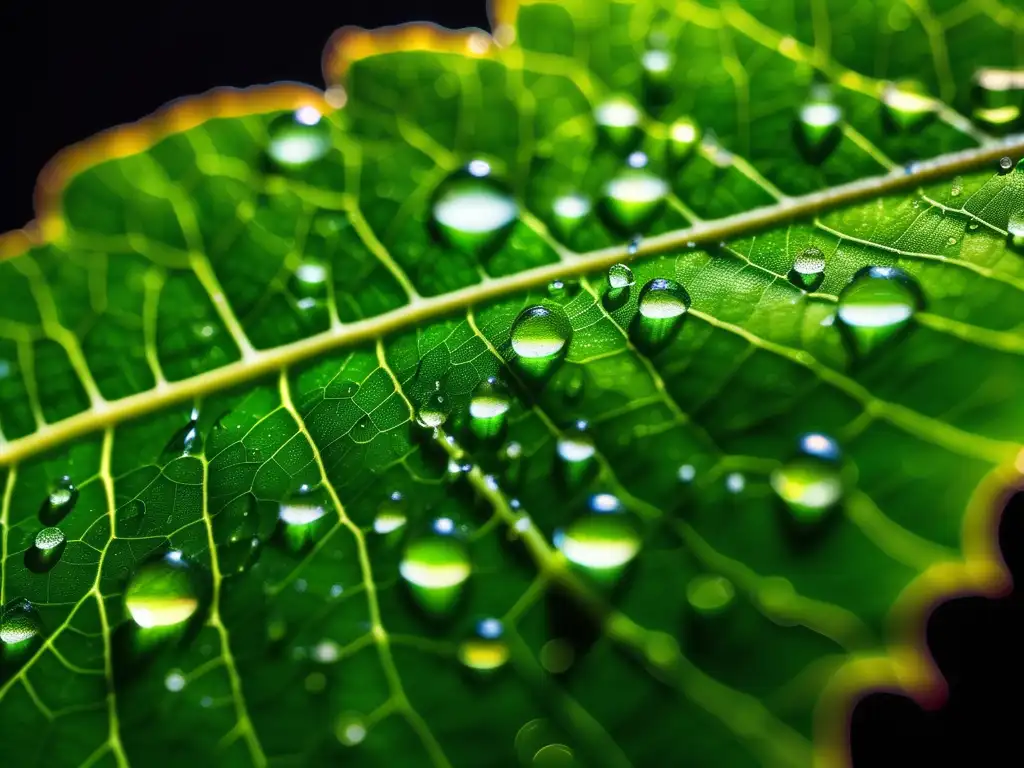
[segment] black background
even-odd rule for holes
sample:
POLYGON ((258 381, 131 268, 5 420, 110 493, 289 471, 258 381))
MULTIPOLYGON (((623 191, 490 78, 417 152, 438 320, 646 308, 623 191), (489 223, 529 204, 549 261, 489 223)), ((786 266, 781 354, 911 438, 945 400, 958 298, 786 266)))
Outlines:
MULTIPOLYGON (((3 85, 0 154, 0 176, 5 194, 0 210, 0 232, 19 227, 32 217, 31 194, 38 171, 58 150, 108 127, 138 119, 172 99, 223 85, 243 86, 287 80, 322 86, 321 51, 330 34, 345 23, 372 27, 425 18, 448 27, 488 26, 484 0, 438 0, 431 6, 387 0, 312 2, 269 0, 264 11, 258 3, 168 2, 86 4, 40 0, 17 2, 0 1, 0 81, 3 85)), ((1003 599, 961 598, 937 609, 929 622, 929 644, 952 688, 949 702, 938 711, 924 715, 912 702, 893 694, 869 695, 854 711, 853 748, 856 767, 942 765, 1021 766, 1024 758, 1024 599, 1018 592, 1003 599)), ((1007 509, 999 532, 1005 558, 1015 573, 1024 576, 1024 496, 1018 495, 1007 509)))

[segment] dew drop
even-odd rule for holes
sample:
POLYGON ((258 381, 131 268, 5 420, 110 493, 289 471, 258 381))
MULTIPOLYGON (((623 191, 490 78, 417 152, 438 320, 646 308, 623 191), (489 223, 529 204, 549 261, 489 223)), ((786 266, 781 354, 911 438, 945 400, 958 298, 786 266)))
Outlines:
POLYGON ((315 309, 326 309, 327 285, 329 274, 327 266, 316 260, 306 259, 299 263, 294 272, 289 284, 290 292, 296 300, 296 306, 308 315, 315 309))
POLYGON ((469 405, 470 425, 474 433, 481 438, 492 438, 499 435, 506 422, 507 414, 511 406, 511 398, 507 386, 495 377, 490 377, 477 385, 471 397, 469 405))
POLYGON ((934 99, 925 94, 922 87, 916 83, 905 83, 900 85, 892 84, 883 91, 882 98, 883 113, 888 129, 896 131, 912 131, 921 128, 935 115, 937 105, 934 99))
POLYGON ((688 158, 693 152, 698 143, 700 136, 700 132, 696 123, 689 116, 676 120, 669 128, 669 145, 668 150, 670 159, 677 164, 688 158))
POLYGON ((1004 174, 1009 172, 1013 167, 1013 162, 1011 158, 1007 156, 1003 156, 998 162, 998 165, 1000 173, 1004 174))
POLYGON ((48 571, 59 562, 66 546, 66 539, 64 534, 58 527, 48 527, 42 529, 36 534, 32 548, 27 551, 25 561, 28 568, 37 573, 48 571))
POLYGON ((512 348, 521 360, 533 364, 528 366, 530 370, 539 373, 546 372, 555 361, 564 354, 571 335, 571 327, 567 318, 560 310, 539 305, 535 305, 522 311, 513 322, 510 334, 512 348))
POLYGON ((580 567, 600 581, 613 582, 620 577, 624 569, 637 555, 641 546, 641 537, 633 516, 627 512, 617 497, 608 493, 598 493, 590 497, 586 513, 571 523, 566 529, 555 536, 556 545, 569 561, 580 567))
POLYGON ((481 160, 474 160, 465 168, 454 173, 440 184, 434 194, 432 204, 432 221, 442 239, 452 246, 472 255, 488 255, 498 249, 506 240, 518 218, 519 208, 506 185, 494 178, 489 164, 481 160))
POLYGON ((317 521, 325 515, 326 509, 318 489, 308 484, 301 484, 294 493, 290 494, 286 500, 281 502, 279 506, 279 519, 288 526, 304 527, 317 521))
POLYGON ((471 574, 471 565, 468 553, 463 543, 455 536, 434 533, 410 542, 405 551, 399 569, 401 576, 407 583, 415 600, 427 611, 434 614, 448 613, 458 601, 464 584, 471 574))
POLYGON ((129 614, 139 627, 146 629, 178 626, 187 621, 195 612, 198 607, 198 600, 188 567, 178 551, 171 551, 161 558, 139 566, 131 577, 125 593, 125 605, 129 614))
POLYGON ((811 246, 805 249, 796 257, 794 265, 789 274, 789 278, 792 283, 803 290, 810 291, 816 290, 824 280, 825 256, 819 248, 811 246))
POLYGON ((640 292, 638 300, 638 313, 631 324, 631 335, 637 344, 648 350, 655 350, 667 343, 678 329, 691 304, 690 296, 683 286, 673 280, 665 278, 655 278, 646 283, 640 292))
POLYGON ((696 475, 696 468, 691 464, 685 464, 680 466, 677 472, 677 475, 680 482, 687 483, 692 482, 696 475))
POLYGON ((562 460, 568 463, 577 464, 589 462, 595 454, 596 450, 593 438, 588 429, 586 421, 577 421, 573 426, 565 431, 559 438, 557 442, 557 451, 562 460))
POLYGON ((438 390, 426 396, 417 411, 417 422, 422 428, 435 429, 441 426, 447 421, 450 410, 450 404, 444 394, 438 390))
POLYGON ((727 475, 725 479, 725 484, 726 488, 730 493, 737 494, 741 493, 746 488, 746 478, 741 472, 732 472, 727 475))
POLYGON ((477 622, 472 633, 459 644, 458 651, 458 658, 463 665, 479 672, 491 672, 501 667, 508 661, 510 654, 509 648, 504 636, 504 629, 500 620, 493 618, 486 618, 477 622))
POLYGON ((176 432, 174 436, 170 439, 164 449, 161 457, 164 462, 169 462, 182 457, 192 456, 201 453, 203 448, 202 436, 198 428, 199 414, 198 409, 192 408, 187 424, 176 432))
POLYGON ((601 213, 608 226, 628 236, 639 231, 645 231, 662 210, 669 190, 667 182, 647 169, 627 168, 617 174, 605 184, 601 201, 601 213))
POLYGON ((8 652, 25 649, 36 638, 42 634, 42 625, 37 612, 30 602, 23 598, 18 598, 11 601, 0 610, 0 640, 8 652))
POLYGON ((165 677, 165 686, 168 691, 173 692, 179 692, 184 689, 187 680, 180 670, 171 670, 165 677))
POLYGON ((374 531, 379 534, 388 534, 400 529, 407 524, 406 507, 406 502, 403 495, 396 490, 384 501, 379 506, 373 525, 374 531))
POLYGON ((346 712, 339 715, 335 725, 335 734, 340 743, 345 746, 355 746, 361 743, 367 737, 367 727, 362 716, 357 713, 351 712, 346 712))
POLYGON ((548 744, 543 747, 535 754, 531 763, 531 768, 574 768, 577 764, 573 752, 567 745, 561 744, 548 744))
POLYGON ((812 99, 800 108, 798 120, 798 146, 808 161, 817 163, 823 160, 835 149, 841 136, 840 124, 842 120, 843 114, 839 106, 827 99, 812 99))
POLYGON ((864 355, 896 337, 897 333, 906 327, 922 303, 919 288, 913 279, 901 270, 891 267, 870 266, 860 269, 839 295, 837 316, 848 343, 854 354, 864 355))
POLYGON ((1004 131, 1018 122, 1021 115, 1021 98, 1024 91, 1024 79, 1019 71, 984 68, 976 72, 974 78, 974 86, 972 90, 973 116, 976 120, 987 125, 992 129, 1004 131))
POLYGON ((963 178, 960 176, 955 176, 952 182, 950 193, 952 197, 958 197, 962 194, 963 188, 963 178))
POLYGON ((50 526, 55 525, 65 518, 74 508, 79 496, 79 491, 68 475, 64 475, 53 484, 39 511, 40 520, 46 525, 50 526))
POLYGON ((705 616, 720 613, 732 603, 735 593, 733 585, 727 578, 717 575, 703 574, 695 577, 689 581, 686 590, 687 600, 691 607, 698 613, 705 616))
POLYGON ((635 284, 635 279, 632 270, 627 266, 620 263, 611 266, 608 271, 607 278, 609 288, 614 290, 627 289, 631 287, 635 284))
POLYGON ((633 146, 640 137, 641 113, 637 106, 629 99, 623 96, 615 96, 599 104, 594 110, 594 117, 600 137, 617 149, 627 149, 633 146))
POLYGON ((841 452, 837 443, 832 438, 822 434, 810 433, 800 438, 797 452, 771 475, 770 483, 773 489, 787 505, 798 522, 813 522, 821 518, 824 513, 839 502, 844 492, 841 452))
POLYGON ((331 148, 330 125, 314 107, 305 106, 292 113, 280 116, 272 121, 268 128, 269 143, 268 154, 278 165, 288 169, 296 169, 305 167, 324 157, 331 148))

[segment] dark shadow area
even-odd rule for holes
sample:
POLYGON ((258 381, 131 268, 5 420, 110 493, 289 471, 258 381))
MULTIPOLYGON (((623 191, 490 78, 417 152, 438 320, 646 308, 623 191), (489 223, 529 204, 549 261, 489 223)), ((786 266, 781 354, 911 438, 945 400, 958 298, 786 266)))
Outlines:
POLYGON ((944 706, 933 712, 925 712, 909 699, 889 693, 874 693, 857 704, 852 719, 852 750, 855 768, 922 765, 1006 766, 1024 764, 1024 590, 1020 586, 1024 573, 1024 490, 1012 497, 1004 512, 999 531, 1000 547, 1017 585, 1006 598, 992 600, 980 597, 957 598, 936 608, 927 626, 928 645, 949 685, 950 695, 944 706))
POLYGON ((222 86, 242 87, 278 81, 299 81, 322 88, 321 55, 329 36, 343 25, 374 27, 426 19, 450 28, 487 27, 486 0, 447 0, 435 3, 415 3, 408 0, 337 3, 303 0, 263 6, 231 0, 184 0, 180 2, 131 4, 130 10, 114 3, 79 4, 44 0, 30 3, 0 2, 0 62, 4 91, 0 171, 4 189, 4 205, 0 207, 0 233, 21 226, 33 217, 32 194, 39 171, 59 150, 106 129, 144 117, 171 100, 222 86))

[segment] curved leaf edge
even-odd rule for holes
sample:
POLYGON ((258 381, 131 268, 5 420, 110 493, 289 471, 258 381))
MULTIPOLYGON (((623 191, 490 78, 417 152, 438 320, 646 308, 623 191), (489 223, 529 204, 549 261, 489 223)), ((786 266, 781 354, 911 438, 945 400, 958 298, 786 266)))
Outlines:
MULTIPOLYGON (((1015 459, 992 470, 978 485, 969 502, 962 525, 962 559, 935 563, 906 586, 889 610, 887 653, 853 655, 836 670, 820 697, 814 714, 814 768, 850 766, 850 722, 856 703, 874 692, 885 691, 908 696, 927 711, 942 707, 948 696, 948 686, 928 647, 925 634, 931 614, 943 604, 964 596, 1002 597, 1012 589, 1012 578, 998 545, 998 528, 1006 502, 1014 493, 1024 491, 1024 454, 1023 450, 1015 459)), ((112 127, 59 151, 39 173, 33 196, 35 218, 20 228, 0 234, 0 260, 14 258, 36 247, 60 242, 67 233, 60 198, 73 177, 102 163, 146 151, 171 135, 184 132, 214 118, 235 118, 313 106, 326 113, 339 107, 328 102, 322 89, 300 82, 280 82, 243 88, 219 87, 198 95, 180 97, 132 123, 112 127)), ((477 28, 451 30, 429 22, 413 22, 373 29, 345 25, 328 39, 322 58, 322 70, 325 83, 343 85, 351 64, 372 56, 405 51, 435 52, 484 57, 514 42, 517 9, 531 0, 486 0, 493 34, 477 28)), ((973 167, 1009 151, 1024 153, 1024 137, 1009 137, 1007 141, 972 151, 966 164, 973 167)), ((955 167, 926 165, 901 185, 895 178, 886 191, 955 172, 955 167)), ((867 183, 863 192, 833 202, 834 206, 879 191, 867 183)), ((651 242, 638 257, 670 248, 651 242)), ((24 458, 0 452, 0 466, 24 458)), ((96 430, 86 425, 71 438, 96 430)), ((586 271, 605 265, 588 263, 586 271)), ((626 247, 614 249, 620 259, 626 247)))

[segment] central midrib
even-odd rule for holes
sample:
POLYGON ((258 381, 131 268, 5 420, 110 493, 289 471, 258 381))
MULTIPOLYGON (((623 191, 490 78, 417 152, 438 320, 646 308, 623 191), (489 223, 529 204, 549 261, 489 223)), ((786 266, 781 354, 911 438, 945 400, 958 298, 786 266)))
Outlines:
POLYGON ((172 405, 254 380, 311 359, 323 353, 368 341, 478 304, 546 285, 551 281, 605 270, 613 264, 704 244, 722 241, 871 197, 875 197, 994 163, 1003 155, 1024 154, 1024 135, 1015 135, 990 146, 940 156, 889 174, 863 179, 799 197, 787 197, 771 205, 644 239, 634 253, 624 244, 570 256, 561 261, 470 286, 436 297, 418 298, 397 310, 355 322, 285 345, 257 351, 246 359, 185 379, 101 405, 0 445, 0 466, 11 465, 73 439, 172 405))

